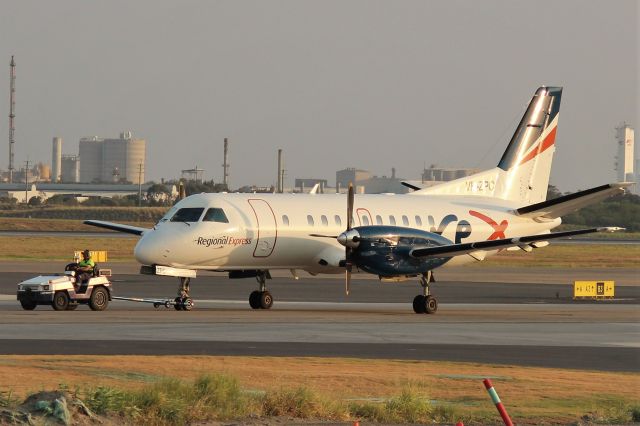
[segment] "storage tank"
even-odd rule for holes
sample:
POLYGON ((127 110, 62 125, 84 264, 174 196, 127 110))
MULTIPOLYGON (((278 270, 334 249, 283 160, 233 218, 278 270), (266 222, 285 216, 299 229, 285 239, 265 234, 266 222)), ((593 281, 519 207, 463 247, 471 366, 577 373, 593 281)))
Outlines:
POLYGON ((146 146, 146 141, 143 139, 127 139, 126 160, 126 179, 131 182, 138 183, 139 179, 143 184, 145 181, 145 168, 146 146), (139 177, 140 166, 141 165, 141 174, 139 177))
POLYGON ((79 156, 81 160, 79 168, 79 181, 85 183, 90 183, 96 181, 100 181, 102 177, 103 139, 94 136, 92 137, 81 138, 79 144, 79 156))
POLYGON ((61 176, 61 167, 62 145, 62 138, 58 137, 54 137, 52 144, 52 171, 51 182, 55 183, 59 181, 61 176))
POLYGON ((39 177, 41 181, 49 181, 51 178, 51 170, 49 165, 41 163, 38 163, 38 171, 39 177))
POLYGON ((72 155, 63 155, 61 159, 61 182, 70 183, 76 183, 79 181, 80 163, 78 156, 72 155))

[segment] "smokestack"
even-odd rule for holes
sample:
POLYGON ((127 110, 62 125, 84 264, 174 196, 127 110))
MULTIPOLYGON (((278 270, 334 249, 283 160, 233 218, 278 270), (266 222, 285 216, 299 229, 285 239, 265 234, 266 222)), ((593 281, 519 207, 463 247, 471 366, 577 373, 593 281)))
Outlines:
POLYGON ((62 138, 58 137, 53 137, 52 155, 52 159, 51 182, 54 183, 61 181, 61 168, 62 146, 62 138))
POLYGON ((230 164, 228 162, 228 139, 224 137, 224 150, 223 171, 223 183, 228 191, 229 188, 229 168, 230 164))
POLYGON ((13 183, 14 159, 14 147, 15 139, 14 141, 15 128, 14 124, 15 112, 15 64, 14 57, 12 55, 10 65, 10 101, 9 124, 9 183, 13 183))
POLYGON ((283 193, 283 185, 284 171, 284 167, 282 155, 282 149, 278 149, 278 171, 277 188, 277 192, 279 193, 283 193))

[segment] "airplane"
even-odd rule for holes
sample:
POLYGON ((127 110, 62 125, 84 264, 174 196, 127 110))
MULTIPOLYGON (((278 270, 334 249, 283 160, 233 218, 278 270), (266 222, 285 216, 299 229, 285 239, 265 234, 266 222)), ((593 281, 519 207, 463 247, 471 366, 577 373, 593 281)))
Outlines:
POLYGON ((171 304, 178 310, 191 310, 193 306, 189 284, 199 270, 226 272, 231 279, 253 277, 258 280, 258 289, 250 294, 249 303, 252 309, 270 309, 274 300, 266 285, 271 270, 289 270, 296 279, 298 269, 314 275, 345 273, 345 290, 348 295, 353 268, 376 275, 382 280, 397 281, 417 277, 423 290, 413 300, 413 312, 434 314, 438 307, 437 300, 430 290, 434 269, 480 261, 502 250, 522 250, 526 252, 548 245, 550 240, 594 232, 613 232, 623 228, 606 227, 550 232, 561 223, 561 216, 624 191, 630 183, 612 183, 546 201, 563 87, 542 87, 537 89, 496 167, 459 179, 424 188, 408 184, 414 191, 407 194, 355 194, 351 184, 346 199, 343 194, 288 194, 204 193, 189 196, 176 203, 152 229, 86 219, 86 224, 141 236, 134 249, 134 257, 142 264, 141 273, 175 276, 180 279, 178 295, 171 304))

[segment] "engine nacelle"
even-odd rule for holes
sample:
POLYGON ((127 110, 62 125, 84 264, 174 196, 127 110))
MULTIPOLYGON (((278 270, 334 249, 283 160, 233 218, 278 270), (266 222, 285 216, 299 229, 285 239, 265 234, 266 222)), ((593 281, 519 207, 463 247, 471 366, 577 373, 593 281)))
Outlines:
POLYGON ((407 275, 418 275, 440 266, 449 261, 451 257, 418 259, 409 255, 410 251, 416 248, 431 247, 452 244, 450 240, 437 234, 416 229, 391 226, 364 226, 352 228, 358 233, 358 246, 352 249, 351 262, 360 269, 373 274, 388 277, 407 275))

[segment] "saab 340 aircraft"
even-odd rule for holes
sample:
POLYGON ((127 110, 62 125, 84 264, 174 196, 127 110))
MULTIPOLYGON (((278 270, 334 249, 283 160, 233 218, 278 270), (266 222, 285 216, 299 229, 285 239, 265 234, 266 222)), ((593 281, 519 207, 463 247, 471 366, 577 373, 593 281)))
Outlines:
POLYGON ((271 269, 290 270, 295 278, 297 269, 313 274, 346 272, 346 291, 348 295, 352 268, 377 275, 383 280, 400 280, 418 276, 423 291, 412 300, 415 313, 436 313, 438 300, 429 291, 433 270, 440 267, 478 261, 503 249, 530 251, 548 245, 548 240, 586 233, 618 230, 622 228, 594 228, 551 233, 561 222, 560 216, 623 191, 627 183, 608 184, 551 200, 546 199, 557 129, 562 87, 541 87, 534 94, 497 167, 466 177, 427 188, 411 187, 416 191, 402 195, 354 195, 350 186, 348 195, 207 193, 188 196, 174 205, 152 229, 148 229, 89 219, 86 224, 139 235, 140 239, 135 248, 135 258, 142 264, 141 273, 180 277, 179 293, 174 305, 177 310, 191 310, 193 302, 189 295, 189 282, 199 270, 227 272, 230 278, 256 277, 260 288, 250 294, 249 303, 253 309, 269 309, 274 299, 265 287, 271 269))

